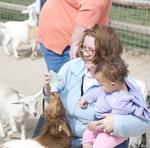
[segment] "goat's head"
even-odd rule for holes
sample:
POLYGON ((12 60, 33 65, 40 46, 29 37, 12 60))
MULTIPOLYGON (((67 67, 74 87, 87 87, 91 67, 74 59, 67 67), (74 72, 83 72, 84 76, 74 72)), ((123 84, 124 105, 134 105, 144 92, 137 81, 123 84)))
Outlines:
POLYGON ((37 114, 37 104, 38 102, 36 98, 32 96, 28 96, 26 97, 21 97, 20 99, 12 101, 11 103, 14 104, 23 104, 24 110, 30 114, 35 117, 37 114))
POLYGON ((22 13, 25 14, 29 14, 29 17, 27 21, 25 21, 29 24, 27 25, 36 26, 38 25, 38 14, 36 6, 36 3, 32 3, 34 4, 29 5, 26 10, 23 10, 22 13))
POLYGON ((36 98, 32 96, 28 96, 28 97, 23 98, 24 102, 24 109, 30 114, 35 117, 37 114, 37 106, 38 102, 36 98))
POLYGON ((52 127, 54 129, 53 126, 54 127, 57 129, 53 131, 57 136, 57 133, 60 134, 60 132, 64 132, 65 133, 69 136, 71 135, 70 128, 68 121, 65 116, 65 110, 63 105, 60 99, 60 97, 58 93, 54 92, 51 95, 50 103, 49 104, 44 112, 44 116, 48 127, 52 127))

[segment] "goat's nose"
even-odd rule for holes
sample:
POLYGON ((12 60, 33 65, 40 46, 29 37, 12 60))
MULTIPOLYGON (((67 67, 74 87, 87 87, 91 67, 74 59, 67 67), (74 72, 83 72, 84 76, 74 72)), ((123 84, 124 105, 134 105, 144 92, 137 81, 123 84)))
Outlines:
POLYGON ((33 113, 33 116, 36 117, 37 113, 33 113))

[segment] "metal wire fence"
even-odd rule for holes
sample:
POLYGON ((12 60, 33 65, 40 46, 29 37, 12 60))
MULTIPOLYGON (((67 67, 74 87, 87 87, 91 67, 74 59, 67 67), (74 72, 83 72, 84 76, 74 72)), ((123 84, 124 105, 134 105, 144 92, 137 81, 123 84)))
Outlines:
MULTIPOLYGON (((120 37, 124 45, 124 48, 127 49, 137 51, 141 51, 143 52, 150 53, 150 0, 113 0, 113 6, 110 13, 110 24, 116 31, 120 37)), ((3 22, 10 20, 22 20, 20 21, 27 19, 27 15, 23 14, 21 14, 21 10, 25 9, 27 5, 31 4, 32 3, 36 1, 34 0, 21 0, 23 1, 17 0, 0 0, 0 21, 3 22)))
POLYGON ((113 6, 111 10, 110 16, 111 20, 112 21, 111 26, 116 29, 117 32, 121 38, 124 44, 124 46, 126 49, 135 50, 145 51, 143 52, 150 51, 150 1, 148 0, 114 0, 113 2, 113 6))

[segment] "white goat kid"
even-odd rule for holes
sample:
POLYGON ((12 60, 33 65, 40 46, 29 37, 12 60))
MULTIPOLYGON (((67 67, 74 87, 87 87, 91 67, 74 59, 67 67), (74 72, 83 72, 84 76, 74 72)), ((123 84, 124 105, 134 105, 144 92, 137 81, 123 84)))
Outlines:
POLYGON ((32 3, 34 4, 29 5, 26 10, 23 10, 22 13, 24 14, 28 14, 29 16, 28 20, 25 20, 25 23, 31 26, 37 26, 38 24, 38 17, 37 17, 39 13, 37 10, 37 6, 36 3, 32 3))
POLYGON ((31 115, 35 117, 37 113, 36 109, 37 107, 37 103, 38 103, 36 98, 34 97, 36 96, 29 96, 25 97, 18 92, 18 91, 11 89, 6 86, 2 85, 0 85, 0 122, 0 133, 1 137, 5 137, 6 135, 4 131, 3 117, 5 117, 6 120, 8 120, 11 128, 11 130, 7 132, 7 136, 10 137, 15 133, 18 132, 16 124, 16 122, 20 122, 21 124, 21 139, 25 139, 26 138, 26 134, 25 121, 29 115, 31 115))
POLYGON ((15 140, 13 141, 9 141, 1 145, 0 144, 0 148, 46 148, 39 143, 39 142, 32 140, 15 140))
POLYGON ((9 21, 4 23, 0 23, 1 31, 2 31, 4 35, 4 39, 3 39, 2 43, 4 50, 8 56, 9 55, 11 54, 9 50, 8 46, 11 42, 11 47, 14 54, 17 59, 20 59, 19 55, 17 50, 18 48, 21 44, 30 43, 31 45, 32 51, 31 58, 35 58, 33 57, 37 56, 37 46, 38 46, 36 34, 38 21, 38 16, 35 6, 36 8, 36 4, 33 3, 32 5, 28 6, 28 9, 24 11, 21 12, 24 13, 29 13, 29 19, 24 21, 9 21))

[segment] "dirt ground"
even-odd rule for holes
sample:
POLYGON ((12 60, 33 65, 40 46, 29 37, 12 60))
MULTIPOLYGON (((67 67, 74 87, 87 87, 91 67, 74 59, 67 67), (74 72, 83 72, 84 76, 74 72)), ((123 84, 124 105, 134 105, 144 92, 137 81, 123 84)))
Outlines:
MULTIPOLYGON (((6 84, 22 93, 27 96, 28 95, 32 95, 37 93, 42 88, 43 84, 43 76, 46 71, 46 67, 44 61, 42 57, 38 57, 37 59, 33 60, 29 57, 30 52, 31 51, 22 53, 21 56, 22 58, 19 60, 15 59, 13 55, 11 56, 7 56, 4 52, 1 46, 0 47, 0 84, 6 84)), ((31 137, 33 131, 36 125, 37 121, 38 118, 42 111, 42 107, 41 102, 42 98, 40 97, 38 97, 39 102, 38 105, 38 115, 36 118, 32 118, 27 121, 27 136, 30 137, 31 137)), ((2 143, 6 140, 10 140, 8 139, 0 138, 0 143, 2 143)), ((19 137, 19 134, 14 136, 15 139, 19 137)))
MULTIPOLYGON (((30 95, 34 94, 40 90, 43 85, 43 76, 46 71, 46 67, 44 61, 42 57, 40 57, 35 60, 31 60, 29 56, 24 54, 20 56, 23 57, 19 60, 15 59, 13 55, 11 56, 7 56, 4 52, 2 48, 0 46, 0 84, 6 84, 13 88, 17 89, 19 91, 25 95, 30 95)), ((140 79, 144 81, 146 85, 146 90, 150 90, 150 56, 146 55, 127 53, 126 52, 123 56, 126 61, 129 65, 130 74, 137 79, 140 79)), ((31 137, 33 131, 35 127, 37 120, 42 109, 41 104, 41 97, 39 97, 38 112, 38 117, 29 119, 27 125, 28 128, 27 133, 28 137, 31 137)), ((3 143, 6 139, 0 138, 0 143, 3 143)))

